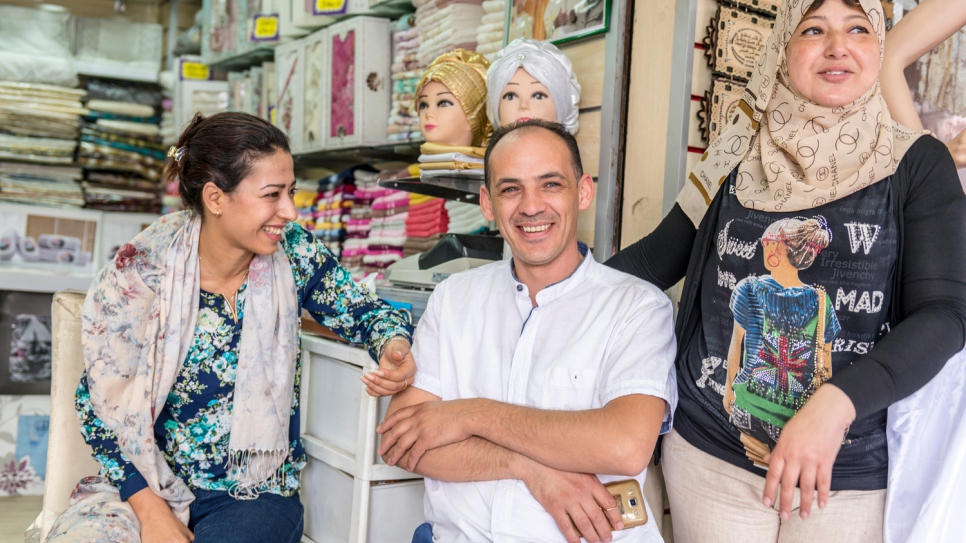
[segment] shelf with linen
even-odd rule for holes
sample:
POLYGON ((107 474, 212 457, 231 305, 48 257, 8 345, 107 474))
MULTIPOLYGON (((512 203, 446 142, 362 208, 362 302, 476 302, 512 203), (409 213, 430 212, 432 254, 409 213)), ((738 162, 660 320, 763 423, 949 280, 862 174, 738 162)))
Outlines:
POLYGON ((298 167, 313 166, 324 166, 336 163, 352 163, 367 162, 375 160, 380 161, 394 161, 415 163, 420 153, 420 146, 425 142, 421 141, 416 141, 389 143, 383 145, 354 147, 341 149, 325 150, 301 153, 297 152, 292 153, 298 167))
POLYGON ((455 177, 441 177, 423 178, 414 177, 378 181, 381 187, 450 200, 479 205, 480 189, 484 182, 483 178, 455 177))

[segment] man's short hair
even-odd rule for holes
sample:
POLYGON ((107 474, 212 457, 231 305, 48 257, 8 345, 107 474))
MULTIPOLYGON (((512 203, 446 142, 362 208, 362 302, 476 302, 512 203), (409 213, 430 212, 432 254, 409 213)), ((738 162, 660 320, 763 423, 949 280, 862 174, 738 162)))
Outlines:
POLYGON ((497 144, 506 136, 517 131, 525 133, 541 129, 549 131, 561 139, 566 145, 570 153, 570 161, 576 182, 583 176, 582 164, 576 139, 562 124, 539 119, 530 119, 525 121, 512 123, 501 127, 495 130, 490 139, 485 154, 484 161, 485 183, 488 190, 491 184, 490 175, 490 157, 497 144))

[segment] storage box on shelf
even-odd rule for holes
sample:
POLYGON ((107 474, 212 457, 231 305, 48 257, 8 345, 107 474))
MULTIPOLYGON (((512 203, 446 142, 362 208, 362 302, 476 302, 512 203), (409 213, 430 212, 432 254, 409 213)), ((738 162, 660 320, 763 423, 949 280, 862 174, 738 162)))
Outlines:
POLYGON ((301 152, 304 127, 304 40, 297 40, 276 47, 275 51, 276 89, 276 101, 275 124, 288 136, 292 153, 301 152))
POLYGON ((372 17, 356 17, 328 27, 329 81, 325 86, 327 90, 323 103, 330 109, 326 117, 328 124, 326 132, 327 148, 332 149, 387 144, 388 140, 386 132, 386 120, 389 114, 392 88, 390 67, 391 63, 389 20, 372 17))
POLYGON ((193 56, 182 56, 177 59, 177 77, 174 87, 174 120, 179 134, 195 113, 200 112, 207 116, 228 109, 230 100, 229 87, 227 81, 215 81, 211 79, 212 75, 210 68, 204 63, 201 57, 193 56))
POLYGON ((321 29, 302 40, 304 49, 304 105, 302 145, 301 151, 306 153, 325 150, 327 141, 326 131, 329 108, 325 99, 325 89, 330 83, 330 70, 328 66, 330 55, 331 46, 328 29, 321 29))
POLYGON ((415 530, 424 520, 423 502, 424 484, 422 480, 390 482, 373 482, 352 476, 319 460, 310 457, 301 477, 302 486, 301 499, 305 509, 305 520, 303 541, 307 543, 339 542, 354 543, 409 543, 415 530))
POLYGON ((76 17, 75 40, 75 63, 78 73, 90 76, 97 76, 136 81, 157 82, 163 57, 162 42, 163 29, 160 24, 146 23, 137 23, 121 19, 108 19, 97 17, 76 17))
POLYGON ((302 384, 310 393, 302 393, 303 430, 303 443, 308 454, 356 477, 370 481, 411 479, 420 477, 400 468, 386 465, 376 453, 379 441, 375 429, 385 414, 390 398, 372 398, 364 390, 359 381, 363 374, 378 369, 378 364, 373 361, 366 350, 305 334, 302 340, 304 354, 302 362, 302 384))

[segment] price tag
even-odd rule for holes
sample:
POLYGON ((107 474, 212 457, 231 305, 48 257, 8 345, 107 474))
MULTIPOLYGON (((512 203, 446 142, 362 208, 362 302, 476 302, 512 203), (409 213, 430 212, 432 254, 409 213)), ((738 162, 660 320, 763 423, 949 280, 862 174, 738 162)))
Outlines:
POLYGON ((186 61, 181 63, 181 69, 180 76, 181 80, 207 80, 211 79, 211 73, 209 67, 203 63, 186 61))
POLYGON ((279 18, 278 14, 259 14, 254 16, 250 41, 260 42, 263 41, 275 41, 279 39, 279 18))
POLYGON ((314 0, 313 11, 313 15, 341 15, 346 13, 347 9, 347 0, 314 0))
POLYGON ((269 120, 271 124, 277 126, 277 119, 276 110, 275 106, 269 106, 269 120))

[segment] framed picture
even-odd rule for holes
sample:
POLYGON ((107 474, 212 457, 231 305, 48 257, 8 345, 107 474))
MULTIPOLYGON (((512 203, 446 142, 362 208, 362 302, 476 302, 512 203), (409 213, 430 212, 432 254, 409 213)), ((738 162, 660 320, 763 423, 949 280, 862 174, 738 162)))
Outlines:
POLYGON ((52 294, 11 291, 0 291, 0 395, 50 394, 52 336, 51 331, 51 312, 52 294))
POLYGON ((508 3, 505 30, 505 45, 516 38, 525 37, 541 40, 548 40, 555 44, 559 44, 606 32, 608 27, 611 0, 512 0, 508 3))

